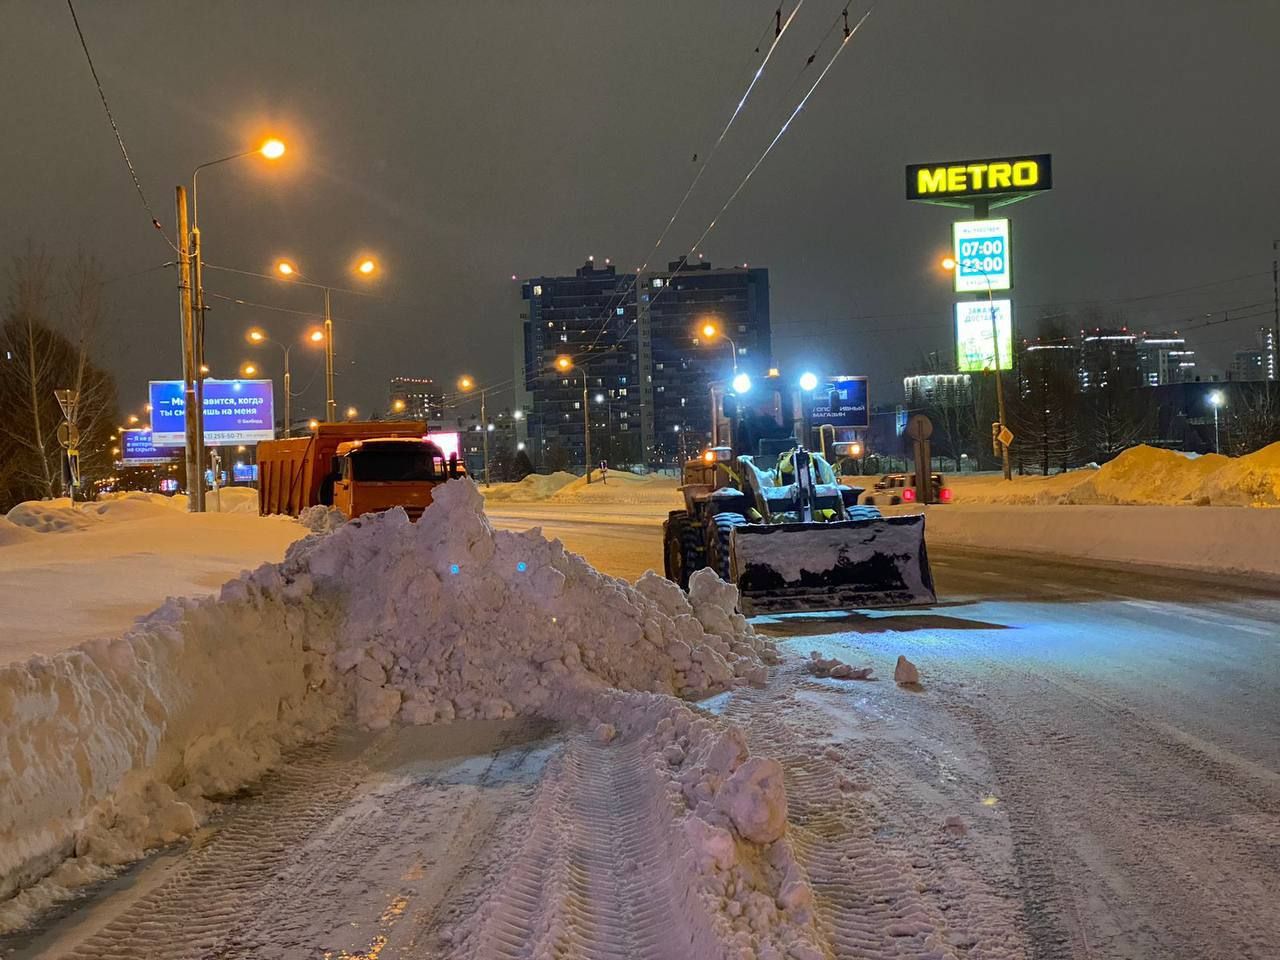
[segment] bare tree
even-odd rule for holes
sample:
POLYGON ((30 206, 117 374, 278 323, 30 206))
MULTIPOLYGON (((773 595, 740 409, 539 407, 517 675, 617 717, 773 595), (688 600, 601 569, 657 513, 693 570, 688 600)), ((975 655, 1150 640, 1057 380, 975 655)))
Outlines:
POLYGON ((1248 454, 1280 440, 1280 399, 1274 384, 1245 382, 1238 385, 1233 393, 1229 424, 1230 444, 1231 452, 1237 456, 1248 454))
POLYGON ((0 379, 0 476, 0 504, 6 507, 25 498, 53 497, 61 474, 57 427, 64 417, 53 392, 62 388, 76 391, 78 398, 71 420, 79 428, 82 477, 106 475, 112 463, 113 430, 118 416, 114 379, 91 361, 92 352, 103 323, 101 268, 91 259, 78 257, 61 272, 62 289, 55 289, 56 265, 48 254, 30 247, 25 255, 15 258, 11 266, 10 291, 0 329, 0 349, 4 357, 4 375, 0 379))

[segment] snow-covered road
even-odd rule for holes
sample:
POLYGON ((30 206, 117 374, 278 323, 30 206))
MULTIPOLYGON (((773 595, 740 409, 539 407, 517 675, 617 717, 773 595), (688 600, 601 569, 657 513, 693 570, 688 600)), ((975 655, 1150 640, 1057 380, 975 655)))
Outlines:
MULTIPOLYGON (((883 923, 860 929, 874 915, 852 903, 866 885, 835 880, 824 909, 829 923, 860 928, 846 933, 849 955, 897 955, 883 931, 907 918, 946 917, 957 950, 968 956, 1177 958, 1280 957, 1280 854, 1280 597, 1220 582, 1103 570, 1023 557, 998 558, 952 549, 931 550, 942 605, 927 611, 762 618, 756 628, 782 639, 801 656, 815 649, 890 676, 899 653, 920 665, 923 688, 914 694, 888 683, 846 684, 781 673, 766 692, 741 695, 727 707, 768 753, 787 758, 790 796, 812 788, 824 817, 840 807, 827 770, 815 777, 808 770, 833 761, 813 748, 831 745, 849 780, 873 801, 874 821, 856 829, 843 822, 835 830, 842 844, 872 836, 883 842, 878 857, 904 856, 929 893, 917 907, 890 867, 872 873, 888 882, 883 923)), ((514 505, 491 511, 502 525, 536 522, 609 573, 660 562, 656 511, 645 526, 638 510, 603 513, 599 525, 566 510, 514 505)), ((866 850, 842 862, 866 862, 866 850)))

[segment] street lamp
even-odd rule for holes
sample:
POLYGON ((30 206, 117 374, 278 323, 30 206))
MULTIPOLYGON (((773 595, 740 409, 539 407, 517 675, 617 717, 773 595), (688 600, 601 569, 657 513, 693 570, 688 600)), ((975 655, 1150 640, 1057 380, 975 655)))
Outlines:
POLYGON ((730 346, 732 359, 732 366, 734 374, 737 375, 737 358, 738 354, 736 346, 734 342, 728 335, 723 333, 714 322, 708 320, 703 323, 700 328, 700 332, 703 337, 708 340, 712 340, 718 336, 723 336, 730 346))
POLYGON ((195 476, 198 482, 189 485, 189 509, 193 512, 204 512, 204 486, 200 479, 204 473, 203 389, 204 359, 204 327, 206 306, 203 285, 203 256, 198 214, 198 177, 201 170, 230 161, 257 154, 269 160, 276 160, 285 153, 285 144, 273 137, 255 148, 197 165, 192 172, 191 230, 188 238, 186 229, 187 223, 186 194, 181 186, 177 189, 179 232, 180 303, 183 316, 184 388, 186 417, 186 456, 188 477, 195 476))
POLYGON ((734 392, 739 395, 743 395, 751 389, 752 381, 748 374, 742 372, 736 374, 733 379, 731 384, 734 392))
MULTIPOLYGON (((489 429, 483 429, 483 474, 486 487, 491 485, 489 472, 489 429)), ((457 381, 457 388, 462 393, 470 393, 477 388, 476 381, 472 376, 463 374, 457 381)), ((487 408, 486 409, 487 388, 480 388, 480 415, 481 423, 488 427, 487 408)))
POLYGON ((1225 396, 1221 390, 1216 390, 1209 393, 1208 400, 1213 409, 1214 417, 1215 454, 1220 454, 1219 431, 1219 409, 1226 404, 1226 400, 1225 396))
POLYGON ((257 375, 259 369, 251 362, 245 362, 241 367, 240 373, 242 377, 253 377, 257 375))
MULTIPOLYGON (((253 328, 246 332, 246 339, 251 343, 257 345, 269 343, 274 345, 282 350, 283 358, 284 429, 284 437, 291 437, 291 403, 292 399, 290 357, 291 345, 272 340, 262 328, 253 328)), ((317 344, 323 342, 324 334, 318 330, 312 330, 305 339, 309 342, 317 344)))
MULTIPOLYGON (((337 408, 334 386, 334 355, 333 328, 330 304, 332 287, 313 281, 302 274, 295 263, 288 260, 279 260, 275 266, 275 274, 284 279, 302 285, 322 290, 324 294, 323 332, 317 337, 313 332, 311 339, 315 342, 325 342, 325 351, 326 416, 329 421, 335 421, 337 408)), ((368 257, 363 257, 355 266, 353 272, 362 277, 369 278, 379 271, 376 261, 368 257)))
MULTIPOLYGON (((590 420, 588 400, 587 372, 584 365, 579 371, 582 378, 582 401, 584 436, 584 460, 586 483, 591 484, 591 459, 590 420)), ((569 373, 573 371, 575 366, 572 358, 566 355, 559 355, 555 361, 555 366, 561 373, 569 373)))
POLYGON ((612 451, 614 440, 612 429, 612 398, 607 396, 602 392, 595 395, 594 400, 597 404, 604 404, 606 408, 606 452, 605 461, 612 461, 612 451))
POLYGON ((358 411, 356 407, 350 405, 345 412, 346 420, 355 420, 358 415, 358 411))

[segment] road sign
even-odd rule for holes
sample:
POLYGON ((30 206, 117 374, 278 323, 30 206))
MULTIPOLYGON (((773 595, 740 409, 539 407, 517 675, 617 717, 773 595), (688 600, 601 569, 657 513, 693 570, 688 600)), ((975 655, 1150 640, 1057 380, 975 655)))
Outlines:
POLYGON ((80 486, 80 470, 78 449, 72 447, 66 450, 67 464, 71 485, 80 486))
POLYGON ((79 433, 78 429, 74 424, 63 422, 57 427, 57 437, 61 446, 65 448, 72 448, 78 446, 79 440, 79 433))
POLYGON ((927 440, 931 437, 933 430, 933 426, 929 418, 922 414, 916 414, 908 422, 906 428, 907 435, 912 439, 918 441, 923 441, 927 440))
POLYGON ((998 435, 999 442, 1005 447, 1010 447, 1014 440, 1014 435, 1007 426, 1002 426, 998 435))
POLYGON ((65 418, 68 420, 72 419, 72 414, 79 394, 76 391, 68 389, 55 389, 54 394, 56 399, 59 404, 65 418))

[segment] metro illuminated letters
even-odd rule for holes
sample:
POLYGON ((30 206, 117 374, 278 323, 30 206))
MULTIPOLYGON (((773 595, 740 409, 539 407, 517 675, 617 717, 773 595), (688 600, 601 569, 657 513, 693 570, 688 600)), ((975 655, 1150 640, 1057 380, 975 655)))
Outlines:
POLYGON ((1052 188, 1051 155, 1045 155, 909 165, 906 169, 906 199, 942 202, 979 197, 1006 196, 1013 200, 1018 195, 1052 188))

